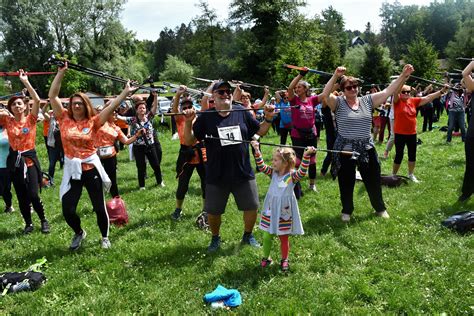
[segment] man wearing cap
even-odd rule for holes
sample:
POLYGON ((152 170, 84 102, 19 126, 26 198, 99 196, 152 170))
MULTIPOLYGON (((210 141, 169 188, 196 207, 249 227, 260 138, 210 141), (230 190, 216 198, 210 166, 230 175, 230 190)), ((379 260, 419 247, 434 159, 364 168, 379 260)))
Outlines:
POLYGON ((204 142, 207 154, 206 173, 206 192, 205 209, 208 214, 208 219, 212 235, 212 239, 207 251, 214 252, 220 248, 220 234, 221 216, 224 212, 230 192, 234 196, 238 209, 243 211, 244 231, 241 243, 256 247, 260 246, 253 236, 252 232, 257 216, 257 210, 259 206, 258 194, 255 176, 251 167, 247 143, 215 139, 206 139, 206 135, 218 138, 232 139, 238 141, 250 141, 255 134, 262 136, 266 134, 272 123, 274 114, 274 105, 267 105, 264 109, 265 119, 261 124, 247 111, 239 111, 219 112, 215 110, 245 109, 239 105, 232 105, 232 95, 230 83, 223 81, 218 81, 212 88, 212 95, 214 99, 215 108, 209 110, 197 117, 196 121, 192 124, 196 114, 193 108, 184 111, 186 119, 184 134, 187 146, 193 144, 196 140, 204 142))

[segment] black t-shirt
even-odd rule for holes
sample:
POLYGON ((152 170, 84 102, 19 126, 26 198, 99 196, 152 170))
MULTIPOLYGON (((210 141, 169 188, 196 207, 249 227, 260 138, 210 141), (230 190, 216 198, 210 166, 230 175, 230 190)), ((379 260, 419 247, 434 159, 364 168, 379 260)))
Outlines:
MULTIPOLYGON (((206 183, 213 184, 229 183, 227 182, 237 183, 256 178, 251 167, 249 156, 249 147, 248 143, 235 143, 227 145, 225 141, 210 139, 205 139, 205 135, 211 135, 215 137, 248 140, 259 130, 259 123, 248 111, 242 111, 230 112, 229 116, 223 117, 220 115, 214 109, 210 109, 206 112, 214 112, 202 114, 197 118, 193 126, 194 136, 200 141, 204 141, 207 159, 206 168, 206 183)), ((233 109, 243 109, 243 107, 238 105, 234 105, 233 109)))

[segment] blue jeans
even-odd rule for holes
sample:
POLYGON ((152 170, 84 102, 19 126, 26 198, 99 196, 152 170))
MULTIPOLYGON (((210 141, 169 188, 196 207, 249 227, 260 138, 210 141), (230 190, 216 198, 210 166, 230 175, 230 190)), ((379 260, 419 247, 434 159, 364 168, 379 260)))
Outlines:
POLYGON ((449 111, 449 122, 447 136, 447 142, 451 142, 452 137, 452 133, 456 124, 458 125, 461 130, 462 141, 466 140, 465 139, 465 120, 464 122, 465 115, 464 111, 454 112, 456 111, 449 111))

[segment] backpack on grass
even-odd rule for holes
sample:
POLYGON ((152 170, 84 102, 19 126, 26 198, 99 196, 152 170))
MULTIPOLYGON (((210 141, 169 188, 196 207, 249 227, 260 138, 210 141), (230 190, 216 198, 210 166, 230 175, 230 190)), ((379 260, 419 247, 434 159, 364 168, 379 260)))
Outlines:
POLYGON ((122 226, 128 223, 129 217, 128 219, 128 214, 123 199, 119 196, 117 196, 107 202, 106 204, 106 208, 109 218, 110 223, 112 223, 118 226, 122 226))
POLYGON ((470 233, 474 230, 474 211, 462 211, 464 212, 459 212, 449 217, 440 223, 444 226, 451 229, 461 234, 465 234, 470 233))
POLYGON ((8 272, 0 274, 0 290, 2 291, 2 295, 5 295, 7 293, 11 293, 25 291, 33 291, 39 288, 46 280, 46 278, 42 272, 26 271, 28 272, 8 272))

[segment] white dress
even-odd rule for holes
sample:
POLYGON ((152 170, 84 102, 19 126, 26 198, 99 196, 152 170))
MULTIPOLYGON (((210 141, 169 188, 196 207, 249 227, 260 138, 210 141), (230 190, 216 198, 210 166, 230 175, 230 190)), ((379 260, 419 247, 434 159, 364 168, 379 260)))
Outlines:
POLYGON ((281 235, 286 235, 290 234, 295 235, 300 235, 304 234, 297 201, 293 190, 295 185, 292 175, 296 170, 281 176, 276 172, 272 172, 272 178, 269 189, 265 198, 260 220, 259 228, 272 234, 281 235))

